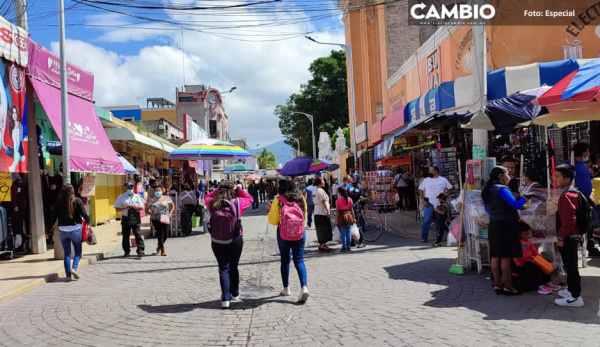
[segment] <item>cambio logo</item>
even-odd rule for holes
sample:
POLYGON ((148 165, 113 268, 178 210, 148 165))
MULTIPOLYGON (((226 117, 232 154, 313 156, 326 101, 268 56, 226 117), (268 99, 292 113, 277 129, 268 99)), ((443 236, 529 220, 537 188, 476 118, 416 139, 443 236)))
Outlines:
POLYGON ((495 8, 491 5, 487 4, 482 6, 476 5, 460 4, 454 5, 449 9, 446 5, 442 5, 439 11, 434 5, 430 5, 428 10, 424 10, 428 7, 423 3, 412 6, 410 12, 412 17, 419 20, 444 19, 452 19, 456 20, 471 19, 492 19, 495 15, 495 8))

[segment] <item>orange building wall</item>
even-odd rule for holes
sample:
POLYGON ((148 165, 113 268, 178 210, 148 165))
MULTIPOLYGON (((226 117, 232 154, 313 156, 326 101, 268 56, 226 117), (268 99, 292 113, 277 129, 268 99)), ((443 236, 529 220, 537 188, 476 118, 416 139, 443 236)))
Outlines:
POLYGON ((155 120, 162 118, 166 119, 172 123, 177 125, 177 114, 175 108, 171 108, 169 109, 158 109, 142 110, 141 117, 142 121, 146 121, 155 120))

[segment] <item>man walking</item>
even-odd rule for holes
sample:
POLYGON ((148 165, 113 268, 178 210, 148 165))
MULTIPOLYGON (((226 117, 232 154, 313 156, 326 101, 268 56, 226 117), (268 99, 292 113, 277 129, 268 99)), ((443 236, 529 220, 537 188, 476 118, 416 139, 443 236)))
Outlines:
POLYGON ((263 180, 262 178, 261 178, 258 184, 260 202, 266 202, 267 198, 266 193, 266 184, 263 180))
POLYGON ((399 168, 393 182, 397 190, 398 196, 398 207, 400 211, 404 211, 408 210, 409 203, 408 196, 408 175, 404 174, 402 169, 399 168))
POLYGON ((124 256, 128 257, 130 253, 130 235, 132 231, 136 241, 138 258, 144 256, 144 241, 140 234, 140 229, 141 219, 140 212, 144 207, 144 201, 138 194, 134 194, 134 186, 133 182, 126 182, 124 187, 126 191, 118 197, 114 205, 115 210, 121 213, 122 239, 122 245, 124 252, 124 256))
POLYGON ((259 189, 257 184, 256 184, 253 179, 248 187, 248 193, 252 196, 253 200, 252 205, 252 212, 254 213, 259 207, 259 189))
POLYGON ((313 195, 316 188, 313 184, 313 179, 309 179, 307 183, 307 186, 304 190, 304 195, 307 205, 307 224, 308 228, 311 228, 312 224, 312 219, 314 211, 314 206, 313 195))
POLYGON ((436 234, 439 234, 440 228, 439 214, 434 214, 434 207, 438 207, 439 203, 437 197, 443 193, 449 196, 452 190, 452 186, 446 178, 439 176, 439 167, 433 166, 429 168, 429 172, 432 177, 425 178, 419 187, 419 191, 422 203, 424 207, 424 215, 422 227, 422 237, 423 243, 427 242, 431 224, 435 216, 436 224, 436 234))

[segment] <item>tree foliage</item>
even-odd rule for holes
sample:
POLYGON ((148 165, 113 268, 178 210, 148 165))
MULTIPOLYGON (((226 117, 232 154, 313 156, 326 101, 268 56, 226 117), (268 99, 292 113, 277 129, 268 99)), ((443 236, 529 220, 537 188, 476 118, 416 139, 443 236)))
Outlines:
POLYGON ((257 158, 259 169, 276 169, 276 155, 272 152, 268 151, 267 149, 263 149, 260 153, 253 157, 257 158))
POLYGON ((279 126, 289 146, 296 147, 295 137, 299 139, 302 152, 312 154, 311 122, 307 117, 301 114, 296 114, 292 112, 303 112, 314 116, 315 134, 315 141, 318 141, 319 132, 323 131, 332 136, 338 128, 348 128, 348 101, 347 90, 346 57, 344 51, 340 50, 331 52, 330 56, 319 58, 312 62, 309 69, 313 79, 300 86, 300 92, 289 96, 285 105, 278 105, 273 114, 279 118, 279 126))

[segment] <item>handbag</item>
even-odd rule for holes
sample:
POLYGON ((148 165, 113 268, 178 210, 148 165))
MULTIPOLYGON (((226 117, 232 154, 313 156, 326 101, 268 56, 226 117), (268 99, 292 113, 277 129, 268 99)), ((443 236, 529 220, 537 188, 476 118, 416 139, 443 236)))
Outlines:
POLYGON ((89 231, 87 236, 86 243, 89 245, 96 245, 97 243, 97 239, 95 233, 94 234, 91 228, 89 228, 89 231))
POLYGON ((160 223, 167 225, 171 225, 170 216, 165 214, 161 214, 160 217, 160 223))
POLYGON ((82 236, 81 241, 83 242, 87 242, 88 237, 90 228, 89 229, 89 225, 86 220, 83 220, 82 223, 82 236))

